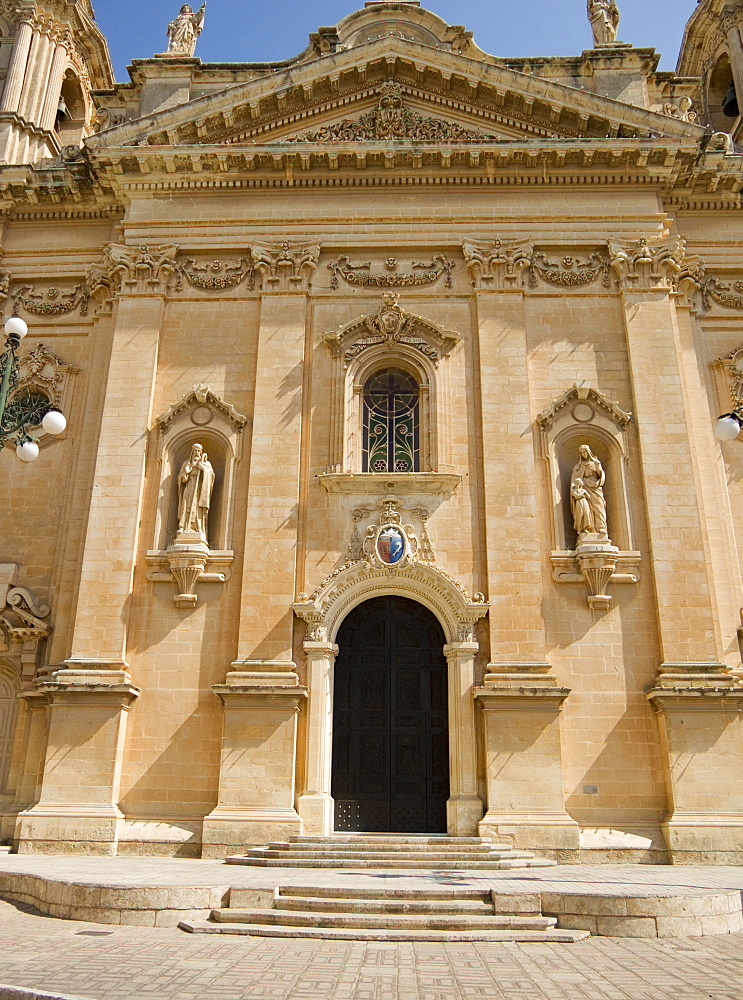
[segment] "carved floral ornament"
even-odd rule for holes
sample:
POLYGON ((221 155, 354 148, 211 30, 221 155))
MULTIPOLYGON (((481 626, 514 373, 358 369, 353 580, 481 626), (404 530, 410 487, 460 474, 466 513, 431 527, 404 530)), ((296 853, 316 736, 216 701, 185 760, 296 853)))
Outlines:
POLYGON ((383 343, 389 346, 405 345, 417 351, 437 365, 442 357, 446 357, 461 339, 458 334, 440 328, 419 316, 404 312, 398 304, 399 296, 395 293, 386 293, 379 309, 374 316, 364 316, 333 333, 324 334, 324 339, 335 356, 342 355, 345 367, 364 352, 383 343))
POLYGON ((294 605, 295 614, 307 623, 305 642, 332 642, 344 614, 361 601, 385 593, 393 593, 419 600, 435 612, 443 624, 449 642, 475 642, 475 624, 490 609, 483 595, 478 593, 472 598, 458 581, 434 565, 433 552, 426 528, 429 512, 419 508, 409 510, 406 514, 423 524, 419 539, 417 528, 404 521, 404 509, 397 497, 387 496, 380 499, 375 508, 359 508, 353 512, 354 527, 346 563, 328 576, 312 595, 300 594, 294 605), (368 521, 362 541, 359 523, 368 521))

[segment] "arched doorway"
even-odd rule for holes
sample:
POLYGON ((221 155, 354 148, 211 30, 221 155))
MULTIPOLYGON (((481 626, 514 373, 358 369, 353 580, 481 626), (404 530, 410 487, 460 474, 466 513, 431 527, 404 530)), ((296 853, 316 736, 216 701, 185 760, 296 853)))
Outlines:
POLYGON ((339 651, 335 667, 333 720, 332 795, 335 802, 335 828, 336 832, 446 833, 449 778, 448 684, 444 631, 435 616, 418 602, 398 596, 381 596, 359 605, 345 618, 337 637, 339 651))
POLYGON ((0 795, 6 788, 13 745, 14 726, 17 706, 16 695, 16 689, 7 676, 0 672, 0 795))

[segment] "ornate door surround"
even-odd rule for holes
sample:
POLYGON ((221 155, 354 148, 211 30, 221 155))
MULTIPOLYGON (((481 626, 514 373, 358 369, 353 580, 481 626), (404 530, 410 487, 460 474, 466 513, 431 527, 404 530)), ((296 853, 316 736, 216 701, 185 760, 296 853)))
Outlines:
POLYGON ((304 834, 333 834, 335 809, 332 794, 333 691, 335 663, 339 648, 335 642, 342 622, 356 606, 374 597, 390 595, 409 598, 429 609, 441 624, 446 642, 442 650, 448 665, 449 760, 450 795, 447 804, 447 832, 453 836, 474 836, 483 813, 483 803, 478 794, 474 685, 474 662, 480 647, 475 636, 475 623, 487 614, 489 607, 480 594, 473 599, 458 582, 435 566, 415 559, 406 537, 404 555, 395 566, 386 566, 379 558, 365 558, 346 565, 334 573, 310 596, 302 594, 293 606, 296 614, 308 624, 304 647, 307 658, 309 698, 306 732, 306 778, 297 805, 304 834))

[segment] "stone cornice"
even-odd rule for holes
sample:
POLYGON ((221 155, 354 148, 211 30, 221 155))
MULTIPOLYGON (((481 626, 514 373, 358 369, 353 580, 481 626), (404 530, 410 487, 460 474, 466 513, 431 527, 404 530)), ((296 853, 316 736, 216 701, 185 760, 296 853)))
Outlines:
POLYGON ((699 126, 510 69, 501 64, 488 64, 393 36, 386 37, 248 82, 136 121, 124 124, 89 139, 91 149, 132 144, 168 145, 219 142, 230 136, 243 138, 268 123, 289 125, 319 100, 343 116, 348 96, 356 97, 363 88, 378 87, 392 77, 404 88, 413 88, 469 109, 469 115, 491 111, 541 126, 553 134, 594 137, 625 135, 635 137, 662 135, 676 139, 701 137, 705 131, 699 126))

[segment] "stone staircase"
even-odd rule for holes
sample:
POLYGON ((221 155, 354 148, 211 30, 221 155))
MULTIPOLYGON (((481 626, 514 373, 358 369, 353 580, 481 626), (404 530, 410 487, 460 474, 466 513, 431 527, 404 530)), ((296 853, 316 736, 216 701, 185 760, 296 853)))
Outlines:
POLYGON ((335 887, 279 886, 275 891, 272 910, 240 907, 240 890, 232 889, 230 907, 212 910, 209 920, 184 920, 178 926, 189 933, 238 935, 286 938, 320 938, 342 940, 387 941, 521 942, 574 943, 590 936, 588 931, 557 929, 557 919, 541 915, 533 896, 496 894, 489 890, 397 889, 352 889, 335 887))
POLYGON ((245 854, 228 857, 225 863, 253 866, 291 868, 323 868, 449 870, 500 870, 554 866, 557 862, 539 858, 528 852, 516 850, 507 845, 496 845, 485 839, 426 835, 406 835, 342 834, 330 836, 308 836, 294 837, 285 842, 274 842, 263 848, 249 849, 245 854))
POLYGON ((0 856, 4 855, 8 855, 12 852, 12 847, 6 843, 0 842, 0 856))

